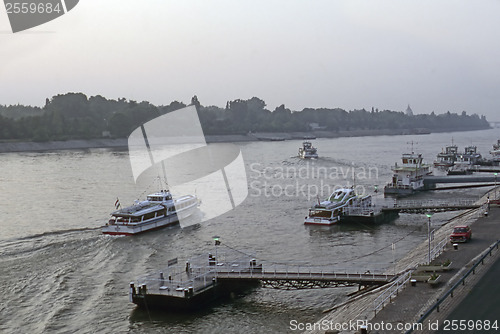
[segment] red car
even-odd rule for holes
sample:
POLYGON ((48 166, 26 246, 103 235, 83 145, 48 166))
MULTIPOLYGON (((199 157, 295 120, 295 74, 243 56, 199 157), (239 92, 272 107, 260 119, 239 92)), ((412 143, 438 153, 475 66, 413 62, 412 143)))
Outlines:
POLYGON ((465 242, 470 241, 472 236, 472 232, 470 227, 465 225, 463 226, 455 226, 453 231, 451 235, 450 236, 450 240, 452 243, 459 242, 465 242))

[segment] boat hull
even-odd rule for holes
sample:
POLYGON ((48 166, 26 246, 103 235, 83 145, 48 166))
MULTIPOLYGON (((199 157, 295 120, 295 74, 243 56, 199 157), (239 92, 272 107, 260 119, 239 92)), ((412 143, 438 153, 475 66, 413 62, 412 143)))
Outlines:
POLYGON ((109 224, 102 227, 101 230, 103 234, 114 235, 125 235, 127 236, 134 235, 174 225, 179 224, 179 220, 189 217, 194 211, 196 207, 192 207, 184 210, 181 212, 158 218, 144 223, 132 224, 109 224))
POLYGON ((103 234, 116 235, 133 235, 149 231, 158 229, 172 225, 179 224, 179 217, 175 214, 142 224, 133 225, 131 224, 112 224, 104 226, 101 228, 103 234))
POLYGON ((316 154, 305 154, 303 155, 299 155, 299 158, 304 159, 318 159, 318 155, 316 154))
POLYGON ((306 218, 304 222, 305 225, 327 225, 325 226, 333 225, 337 224, 339 222, 339 218, 329 219, 310 218, 306 218))
POLYGON ((386 187, 384 189, 384 195, 397 195, 402 196, 414 194, 416 192, 421 189, 406 188, 386 187))

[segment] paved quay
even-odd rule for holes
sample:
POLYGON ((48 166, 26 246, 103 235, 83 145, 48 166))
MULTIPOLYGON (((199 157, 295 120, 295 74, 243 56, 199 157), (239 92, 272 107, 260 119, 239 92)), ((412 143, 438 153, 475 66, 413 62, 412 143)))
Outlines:
MULTIPOLYGON (((352 322, 367 321, 368 333, 388 334, 397 333, 406 333, 408 328, 414 326, 414 334, 433 333, 443 329, 447 319, 456 319, 465 313, 457 313, 459 308, 468 308, 463 302, 470 303, 471 293, 476 285, 482 282, 481 289, 477 289, 480 295, 475 297, 473 303, 481 303, 485 301, 498 306, 500 297, 491 292, 499 290, 491 285, 494 279, 480 280, 490 269, 495 271, 500 263, 500 251, 495 247, 480 265, 474 270, 475 274, 470 275, 453 291, 453 297, 448 297, 439 305, 439 313, 435 310, 419 325, 414 325, 436 302, 440 298, 448 292, 452 286, 466 274, 478 260, 500 237, 500 208, 492 206, 485 217, 486 205, 477 210, 471 210, 455 218, 435 232, 435 236, 437 241, 447 239, 454 226, 466 224, 471 226, 473 232, 471 241, 463 244, 459 244, 456 250, 449 241, 445 246, 442 253, 432 263, 442 263, 448 260, 452 262, 450 270, 440 272, 439 284, 433 286, 425 282, 417 282, 415 286, 408 284, 386 303, 383 309, 379 310, 375 314, 374 307, 378 302, 377 298, 382 291, 370 293, 354 301, 345 304, 335 309, 318 322, 340 324, 344 324, 352 322)), ((397 270, 401 271, 414 263, 424 263, 428 252, 427 240, 398 263, 397 270)), ((319 327, 306 333, 310 334, 355 333, 361 332, 351 328, 344 330, 325 329, 319 327)), ((490 315, 477 310, 477 304, 473 304, 476 309, 476 315, 468 318, 483 320, 497 321, 500 327, 500 315, 495 319, 482 318, 490 315)), ((447 333, 483 333, 477 329, 470 331, 450 330, 447 333)), ((483 197, 482 204, 487 200, 483 197)))
MULTIPOLYGON (((388 305, 369 322, 374 323, 390 323, 392 327, 411 326, 447 291, 471 268, 481 254, 500 238, 500 208, 490 208, 488 217, 481 217, 471 225, 473 232, 471 242, 459 244, 457 251, 449 242, 444 252, 433 262, 444 262, 449 260, 453 263, 450 271, 440 272, 442 282, 435 288, 424 282, 417 282, 415 286, 408 286, 388 305)), ((465 285, 461 285, 454 293, 454 297, 448 297, 444 303, 440 305, 439 312, 435 311, 426 319, 422 323, 422 328, 415 327, 414 333, 431 333, 438 329, 443 329, 444 321, 449 313, 468 295, 482 275, 494 264, 499 257, 500 251, 494 249, 492 256, 485 259, 484 264, 480 265, 474 273, 465 280, 465 285)), ((395 333, 405 333, 407 329, 399 330, 385 330, 373 330, 372 333, 388 334, 395 333)), ((453 334, 461 331, 448 331, 453 334)))

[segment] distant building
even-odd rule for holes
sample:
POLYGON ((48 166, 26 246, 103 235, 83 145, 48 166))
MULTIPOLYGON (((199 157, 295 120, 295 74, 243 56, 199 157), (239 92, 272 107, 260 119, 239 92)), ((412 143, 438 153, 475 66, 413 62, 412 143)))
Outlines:
POLYGON ((413 112, 409 104, 408 105, 408 106, 405 113, 407 114, 405 115, 412 116, 413 116, 413 112))

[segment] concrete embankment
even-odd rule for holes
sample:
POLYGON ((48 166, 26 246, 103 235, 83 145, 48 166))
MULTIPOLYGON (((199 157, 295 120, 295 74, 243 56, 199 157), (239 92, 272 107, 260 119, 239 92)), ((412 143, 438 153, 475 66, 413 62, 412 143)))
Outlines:
MULTIPOLYGON (((375 312, 375 308, 381 301, 378 297, 384 292, 385 288, 367 294, 333 309, 324 317, 317 322, 317 326, 306 334, 343 333, 356 333, 360 329, 346 328, 348 324, 366 321, 378 330, 367 331, 370 333, 404 333, 408 326, 412 325, 442 296, 457 282, 474 263, 475 259, 500 237, 500 208, 490 208, 489 214, 485 217, 486 205, 486 194, 478 203, 484 205, 479 209, 470 210, 455 217, 435 232, 436 243, 442 240, 447 240, 454 226, 463 224, 472 226, 473 236, 471 242, 460 244, 456 250, 450 242, 444 242, 445 247, 442 253, 433 262, 440 262, 451 261, 451 270, 442 273, 438 285, 433 286, 426 282, 419 281, 414 286, 408 283, 399 293, 390 298, 375 312), (347 330, 341 330, 342 325, 347 330)), ((401 272, 410 267, 428 262, 428 244, 427 239, 397 263, 396 270, 401 272)), ((430 333, 429 323, 442 325, 446 316, 460 301, 461 292, 458 288, 455 297, 440 306, 440 313, 435 312, 423 323, 424 327, 413 333, 430 333)), ((467 279, 469 291, 472 287, 473 279, 467 279)), ((496 261, 494 255, 490 262, 496 261)), ((498 250, 495 255, 500 257, 498 250)), ((481 270, 486 271, 486 265, 481 270)))

